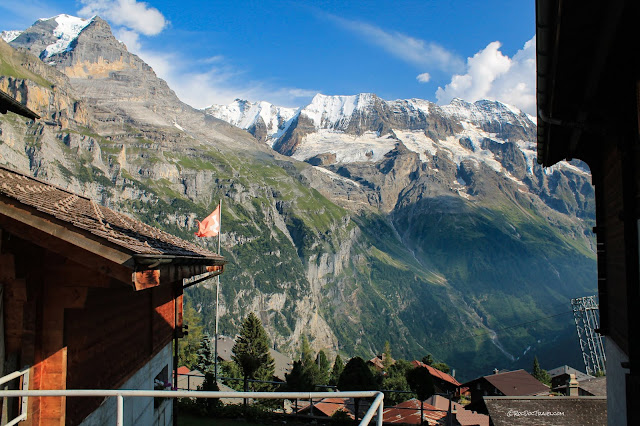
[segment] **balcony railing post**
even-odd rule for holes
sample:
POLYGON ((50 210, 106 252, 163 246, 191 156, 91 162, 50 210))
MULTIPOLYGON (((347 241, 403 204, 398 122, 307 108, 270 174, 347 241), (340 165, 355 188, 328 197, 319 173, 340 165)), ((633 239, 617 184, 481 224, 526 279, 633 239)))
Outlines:
POLYGON ((117 421, 116 425, 118 426, 122 426, 124 425, 123 420, 124 414, 123 416, 124 406, 123 395, 119 394, 117 396, 117 421))

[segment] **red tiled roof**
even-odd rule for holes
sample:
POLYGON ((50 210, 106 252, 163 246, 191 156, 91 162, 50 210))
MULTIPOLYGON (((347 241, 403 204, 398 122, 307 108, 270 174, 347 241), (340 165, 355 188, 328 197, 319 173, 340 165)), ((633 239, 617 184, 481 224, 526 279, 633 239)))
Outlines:
POLYGON ((416 367, 426 367, 432 376, 448 382, 456 386, 462 385, 454 378, 450 375, 439 370, 431 366, 425 364, 420 361, 415 360, 411 363, 416 367))
POLYGON ((183 240, 128 216, 100 205, 89 199, 7 168, 0 166, 0 196, 4 196, 52 217, 63 223, 66 227, 80 231, 87 232, 104 240, 133 255, 168 256, 188 259, 194 263, 204 263, 209 262, 224 263, 224 258, 197 245, 183 240))
MULTIPOLYGON (((383 414, 383 423, 409 424, 420 424, 421 416, 420 408, 421 404, 419 400, 415 399, 411 399, 395 406, 384 409, 383 414)), ((442 411, 431 405, 424 402, 423 409, 423 413, 424 421, 430 425, 436 425, 440 419, 446 416, 446 411, 442 411)))
POLYGON ((377 369, 382 370, 384 369, 383 360, 376 356, 368 361, 371 364, 377 368, 377 369))
POLYGON ((190 373, 190 370, 185 366, 180 366, 179 368, 178 366, 177 373, 179 375, 185 375, 190 373))
POLYGON ((350 412, 346 405, 349 400, 348 398, 324 398, 319 402, 314 404, 313 409, 321 412, 328 417, 330 417, 336 412, 340 410, 346 412, 351 418, 355 418, 350 412))
POLYGON ((462 426, 473 426, 471 425, 489 426, 489 417, 486 415, 477 413, 470 410, 466 410, 464 406, 448 399, 440 395, 433 395, 425 401, 440 410, 448 412, 450 403, 452 411, 455 415, 457 422, 462 426))

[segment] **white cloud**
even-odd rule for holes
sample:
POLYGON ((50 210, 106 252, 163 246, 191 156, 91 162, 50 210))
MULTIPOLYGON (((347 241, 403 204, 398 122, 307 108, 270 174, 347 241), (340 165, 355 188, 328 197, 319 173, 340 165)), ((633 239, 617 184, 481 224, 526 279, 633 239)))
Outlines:
POLYGON ((118 39, 125 43, 129 51, 136 54, 150 66, 160 78, 164 79, 182 101, 196 108, 204 108, 213 104, 228 104, 237 98, 253 101, 265 100, 280 106, 294 107, 308 101, 320 91, 288 87, 278 87, 274 85, 258 81, 247 81, 243 72, 230 65, 223 56, 219 55, 203 59, 189 59, 177 52, 157 51, 145 49, 141 44, 136 33, 125 29, 118 31, 118 39))
POLYGON ((320 91, 288 87, 278 87, 259 81, 241 83, 232 75, 218 69, 213 69, 203 72, 196 73, 192 72, 182 72, 176 69, 170 69, 168 75, 158 74, 167 81, 169 85, 177 94, 182 101, 196 108, 204 108, 213 104, 228 104, 237 98, 253 101, 260 101, 264 100, 277 105, 289 107, 295 107, 307 102, 320 91))
POLYGON ((139 35, 137 32, 126 29, 120 29, 115 33, 116 37, 119 41, 123 42, 129 51, 134 53, 140 51, 141 47, 141 44, 139 40, 139 35))
POLYGON ((79 0, 84 7, 77 12, 82 16, 92 16, 97 15, 107 20, 111 23, 117 26, 123 26, 129 29, 145 35, 157 35, 167 26, 168 22, 160 11, 143 2, 139 2, 135 0, 79 0))
POLYGON ((415 38, 399 32, 389 32, 370 24, 358 21, 352 21, 337 16, 329 15, 329 18, 343 27, 359 35, 369 42, 382 48, 391 54, 408 63, 424 68, 428 67, 447 72, 458 72, 464 68, 464 62, 460 57, 434 42, 430 42, 415 38))
POLYGON ((481 99, 497 100, 515 106, 532 115, 536 116, 535 79, 535 35, 511 58, 503 54, 500 50, 501 44, 497 41, 491 43, 472 57, 467 59, 466 73, 453 75, 450 83, 443 88, 439 87, 436 93, 437 103, 444 104, 449 103, 455 96, 471 102, 481 99))
POLYGON ((417 81, 421 83, 426 83, 430 81, 431 77, 429 73, 423 73, 416 76, 417 81))

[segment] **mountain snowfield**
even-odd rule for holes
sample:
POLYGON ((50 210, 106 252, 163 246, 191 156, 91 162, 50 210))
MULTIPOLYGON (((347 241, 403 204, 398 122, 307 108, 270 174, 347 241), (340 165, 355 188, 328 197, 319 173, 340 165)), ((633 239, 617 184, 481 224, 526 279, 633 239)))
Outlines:
POLYGON ((23 31, 15 30, 6 30, 8 31, 4 31, 0 32, 0 38, 1 38, 7 43, 11 42, 12 41, 19 36, 22 32, 23 31))
MULTIPOLYGON (((307 161, 320 155, 332 155, 334 164, 362 162, 378 163, 401 142, 409 150, 418 154, 421 161, 428 164, 433 156, 442 150, 459 167, 464 160, 482 163, 525 187, 524 183, 508 171, 496 157, 496 153, 488 148, 483 141, 488 139, 498 143, 513 142, 518 146, 526 160, 528 173, 532 174, 536 159, 536 141, 530 136, 535 135, 535 118, 512 106, 496 101, 481 100, 471 104, 455 97, 449 105, 439 106, 427 100, 417 99, 386 101, 369 92, 351 96, 328 96, 318 93, 309 104, 297 110, 276 106, 264 101, 254 103, 237 99, 229 105, 213 105, 205 109, 206 113, 253 133, 253 129, 262 125, 267 127, 267 136, 263 141, 273 148, 300 118, 307 119, 313 127, 313 131, 307 132, 290 155, 299 161, 307 161), (385 110, 410 119, 382 133, 378 131, 350 132, 349 127, 367 114, 376 114, 375 106, 376 102, 385 104, 385 110), (424 128, 412 129, 411 122, 430 115, 437 115, 447 120, 460 122, 461 129, 445 138, 435 140, 427 135, 424 128), (528 139, 520 132, 510 138, 500 134, 500 130, 508 126, 529 130, 528 139), (487 131, 488 127, 497 131, 487 131)), ((548 174, 559 168, 565 168, 588 176, 587 171, 568 163, 561 163, 555 167, 543 170, 548 174)))
POLYGON ((271 141, 277 139, 287 128, 291 120, 297 112, 296 108, 279 107, 264 101, 258 102, 251 102, 244 100, 237 99, 228 105, 212 105, 206 109, 207 113, 215 117, 228 122, 233 125, 246 130, 256 126, 260 121, 266 126, 267 140, 271 141))

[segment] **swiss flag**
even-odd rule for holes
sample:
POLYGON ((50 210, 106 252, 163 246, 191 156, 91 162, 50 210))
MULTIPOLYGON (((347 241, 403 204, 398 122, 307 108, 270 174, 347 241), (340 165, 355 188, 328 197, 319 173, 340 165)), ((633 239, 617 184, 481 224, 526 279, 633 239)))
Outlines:
POLYGON ((196 220, 198 224, 199 228, 198 232, 194 232, 197 237, 214 237, 218 235, 220 231, 220 204, 212 213, 201 222, 196 220))

